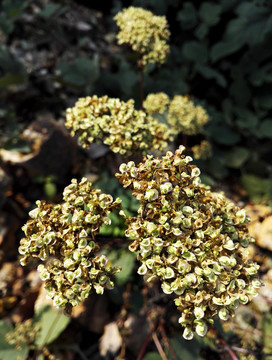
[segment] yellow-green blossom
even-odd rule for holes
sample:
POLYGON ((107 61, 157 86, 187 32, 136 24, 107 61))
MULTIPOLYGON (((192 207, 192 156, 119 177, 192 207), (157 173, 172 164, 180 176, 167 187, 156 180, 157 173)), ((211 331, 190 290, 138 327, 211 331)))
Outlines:
POLYGON ((107 263, 107 258, 98 252, 100 248, 94 237, 99 231, 103 223, 110 223, 108 216, 113 209, 120 206, 120 198, 114 202, 111 195, 104 194, 99 190, 92 188, 88 180, 84 178, 78 183, 75 179, 64 189, 63 196, 64 203, 56 205, 47 204, 43 201, 37 201, 37 208, 30 212, 31 219, 22 227, 26 237, 21 240, 19 250, 21 257, 20 261, 23 266, 32 258, 38 258, 46 263, 38 265, 38 271, 47 291, 48 297, 53 299, 55 307, 65 307, 67 311, 84 300, 93 290, 102 295, 105 288, 113 288, 112 275, 120 270, 107 263))
POLYGON ((192 339, 194 332, 203 337, 206 333, 211 322, 216 315, 225 320, 233 314, 238 305, 247 303, 251 297, 257 295, 256 288, 261 286, 257 273, 259 266, 247 258, 243 251, 252 240, 248 234, 248 218, 242 210, 226 198, 224 194, 211 192, 210 188, 201 184, 199 176, 201 171, 195 166, 190 164, 192 158, 183 154, 184 147, 181 146, 174 154, 170 151, 161 159, 149 156, 141 163, 136 166, 133 162, 121 165, 122 172, 116 175, 124 187, 131 189, 132 193, 140 203, 137 217, 126 217, 128 228, 125 235, 134 240, 130 246, 130 250, 138 253, 137 257, 141 264, 138 271, 148 282, 156 277, 160 279, 163 293, 176 295, 175 303, 181 314, 179 321, 181 325, 185 327, 184 334, 185 339, 192 339), (131 169, 135 169, 134 176, 131 176, 131 169))
POLYGON ((170 100, 167 94, 166 94, 162 92, 158 93, 153 93, 148 95, 143 103, 144 108, 148 114, 163 114, 166 110, 170 100))
POLYGON ((166 55, 169 53, 169 46, 167 43, 169 39, 170 35, 166 18, 163 16, 156 16, 150 11, 132 6, 119 12, 114 18, 120 30, 117 36, 118 44, 128 44, 135 52, 139 53, 141 61, 141 65, 144 66, 149 63, 156 63, 160 64, 164 63, 166 55))
POLYGON ((34 346, 36 338, 39 333, 40 329, 40 325, 38 324, 34 324, 31 319, 29 319, 21 323, 16 324, 15 328, 11 331, 6 334, 5 339, 10 345, 15 345, 16 349, 20 350, 22 346, 26 345, 30 346, 28 347, 34 346))
POLYGON ((209 117, 206 111, 203 107, 199 105, 195 106, 192 100, 187 96, 176 95, 169 104, 169 108, 168 121, 171 126, 174 133, 179 133, 181 132, 186 135, 195 135, 201 133, 204 125, 209 121, 209 117))
POLYGON ((206 140, 202 140, 199 145, 196 145, 192 147, 192 149, 194 156, 195 159, 202 159, 204 160, 210 158, 212 154, 212 149, 211 144, 206 140))
POLYGON ((171 139, 170 132, 166 125, 162 124, 156 119, 146 114, 144 111, 134 109, 134 100, 129 100, 125 102, 117 98, 110 98, 106 96, 98 97, 94 95, 93 97, 80 98, 76 103, 74 107, 67 109, 66 121, 65 125, 71 132, 72 136, 76 135, 80 144, 84 147, 88 147, 93 142, 102 142, 110 147, 113 152, 128 156, 135 153, 144 153, 149 150, 157 150, 162 151, 171 139))

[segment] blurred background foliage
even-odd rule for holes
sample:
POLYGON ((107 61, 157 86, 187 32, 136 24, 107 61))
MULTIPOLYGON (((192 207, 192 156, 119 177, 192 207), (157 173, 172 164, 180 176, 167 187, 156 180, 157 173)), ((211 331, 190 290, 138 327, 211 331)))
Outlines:
MULTIPOLYGON (((72 177, 87 176, 99 189, 121 198, 125 213, 131 216, 137 213, 138 204, 128 191, 124 190, 113 176, 121 162, 102 145, 92 145, 87 151, 80 148, 64 127, 65 109, 75 104, 76 98, 94 94, 127 99, 134 98, 139 109, 139 75, 135 62, 135 56, 128 48, 117 46, 115 38, 117 28, 112 17, 120 10, 131 5, 144 7, 159 15, 165 15, 170 25, 171 37, 171 51, 165 64, 158 68, 149 65, 144 75, 145 95, 163 91, 170 96, 189 94, 208 111, 211 121, 205 125, 204 137, 212 144, 213 154, 209 159, 195 161, 201 169, 204 182, 224 191, 235 201, 256 202, 272 206, 272 145, 272 0, 221 0, 217 1, 145 0, 102 0, 98 2, 65 0, 3 0, 0 4, 0 207, 1 214, 0 233, 0 254, 1 272, 8 262, 16 267, 18 241, 22 235, 21 228, 38 198, 54 202, 60 201, 62 191, 72 177)), ((112 213, 110 227, 103 226, 100 235, 102 241, 113 239, 109 246, 105 246, 105 252, 112 262, 125 268, 118 276, 116 289, 102 300, 95 300, 103 309, 97 310, 103 324, 100 328, 93 316, 85 323, 86 307, 94 306, 93 299, 76 318, 85 331, 98 340, 104 325, 126 301, 127 291, 131 294, 131 308, 138 317, 144 304, 150 311, 159 301, 159 289, 151 289, 156 300, 148 303, 135 270, 135 258, 122 240, 125 229, 124 220, 116 213, 112 213)), ((18 323, 33 315, 31 310, 40 290, 40 285, 34 285, 17 269, 16 276, 7 276, 1 287, 0 317, 10 316, 13 322, 18 323), (19 277, 21 282, 15 292, 14 285, 19 277), (29 307, 25 308, 26 297, 29 307)), ((271 352, 268 340, 272 333, 272 325, 269 302, 261 309, 255 303, 244 327, 253 331, 256 324, 267 337, 257 336, 256 349, 250 350, 251 359, 257 359, 256 351, 271 352)), ((171 346, 182 360, 218 358, 213 341, 196 339, 191 343, 184 342, 178 335, 171 336, 171 346)), ((232 339, 237 346, 249 346, 233 328, 221 330, 225 339, 232 339)), ((271 268, 271 258, 267 256, 261 268, 263 275, 271 268)), ((160 359, 155 349, 144 356, 145 360, 160 359)), ((98 347, 97 342, 87 352, 94 360, 98 347)), ((136 333, 145 332, 141 322, 131 322, 136 326, 136 333)), ((0 333, 10 332, 11 326, 0 323, 0 333)), ((5 353, 0 353, 1 358, 11 360, 9 345, 5 353)), ((203 139, 192 136, 188 145, 193 146, 203 139)), ((263 212, 253 208, 252 212, 258 219, 263 218, 263 212)), ((183 138, 181 134, 175 140, 174 148, 183 143, 183 138)), ((166 316, 172 330, 176 320, 166 316)), ((65 348, 65 339, 60 339, 61 349, 65 348)), ((271 245, 264 245, 265 251, 271 251, 271 245)), ((272 283, 270 274, 265 281, 272 283)), ((258 245, 263 246, 260 238, 258 245)), ((258 257, 263 260, 263 254, 258 257)))

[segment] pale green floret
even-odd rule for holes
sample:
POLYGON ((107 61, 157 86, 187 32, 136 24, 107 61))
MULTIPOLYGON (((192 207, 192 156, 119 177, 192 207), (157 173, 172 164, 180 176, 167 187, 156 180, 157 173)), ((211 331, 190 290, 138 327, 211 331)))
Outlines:
POLYGON ((189 206, 184 206, 182 209, 183 214, 186 215, 192 215, 193 213, 193 208, 189 206))
POLYGON ((67 300, 66 300, 62 297, 58 295, 56 295, 53 300, 53 302, 54 306, 59 307, 63 307, 67 304, 67 300))
POLYGON ((241 279, 236 279, 236 282, 239 289, 244 289, 246 285, 246 284, 245 280, 241 279))
POLYGON ((148 270, 146 265, 144 264, 142 264, 138 269, 138 271, 137 271, 139 275, 145 275, 147 273, 147 269, 148 270))
POLYGON ((194 314, 196 319, 199 320, 203 318, 205 314, 204 310, 200 307, 195 307, 194 310, 194 314))
POLYGON ((183 338, 187 340, 192 340, 194 336, 192 329, 188 327, 185 327, 183 334, 183 338))
POLYGON ((191 219, 189 218, 184 218, 182 221, 182 226, 185 228, 190 228, 191 226, 191 219))
POLYGON ((63 264, 65 268, 69 268, 73 266, 74 266, 75 262, 71 259, 69 258, 65 260, 63 264))
POLYGON ((157 232, 157 228, 156 224, 155 224, 151 222, 147 222, 146 225, 146 230, 149 234, 153 234, 156 230, 157 232))
POLYGON ((262 284, 260 280, 256 278, 257 279, 253 279, 251 285, 252 283, 253 288, 259 288, 263 285, 262 284))
POLYGON ((160 187, 160 190, 161 194, 166 194, 172 191, 173 187, 172 183, 168 182, 163 183, 160 187))
POLYGON ((177 228, 173 228, 173 230, 172 230, 174 235, 176 236, 180 236, 182 233, 181 229, 177 228))
POLYGON ((229 312, 226 308, 222 308, 218 311, 218 315, 220 319, 225 321, 228 320, 229 316, 229 312))
POLYGON ((65 274, 65 276, 70 283, 72 283, 75 277, 75 276, 74 272, 70 271, 66 271, 65 274))
POLYGON ((164 277, 166 279, 170 279, 174 277, 175 275, 175 273, 173 269, 169 267, 168 266, 165 270, 164 277))
POLYGON ((189 273, 188 275, 187 273, 184 279, 185 284, 187 285, 191 285, 196 283, 197 279, 197 278, 193 273, 189 273))
POLYGON ((145 199, 149 201, 156 201, 154 200, 158 199, 159 195, 158 191, 155 189, 148 189, 145 194, 145 199))
POLYGON ((204 337, 206 334, 208 330, 208 328, 207 323, 203 320, 197 320, 197 324, 195 330, 198 335, 202 337, 204 337))
POLYGON ((134 181, 133 185, 135 190, 137 190, 141 189, 141 184, 139 182, 135 181, 134 181))
POLYGON ((74 298, 75 296, 75 294, 72 289, 68 289, 65 293, 66 298, 69 299, 69 300, 74 298))
POLYGON ((239 302, 243 304, 247 304, 249 299, 248 298, 246 295, 242 295, 242 293, 239 297, 239 302))
POLYGON ((220 264, 227 267, 228 266, 230 266, 230 258, 226 256, 222 256, 218 259, 220 263, 220 264))
POLYGON ((198 177, 200 174, 201 173, 199 168, 196 167, 192 169, 191 176, 194 177, 198 177))
POLYGON ((225 248, 229 250, 233 250, 235 249, 235 245, 233 241, 230 239, 222 246, 225 248))
POLYGON ((44 271, 40 273, 40 277, 42 281, 45 281, 49 279, 50 277, 50 273, 46 271, 44 271))
POLYGON ((94 284, 94 288, 97 294, 98 294, 102 295, 104 292, 104 287, 98 284, 94 284))
POLYGON ((80 267, 78 267, 74 272, 74 277, 76 278, 80 278, 81 274, 82 276, 82 271, 80 267))
POLYGON ((166 294, 172 294, 173 292, 172 288, 171 290, 171 285, 165 282, 163 282, 161 286, 162 287, 162 291, 166 294))
POLYGON ((36 208, 34 209, 29 212, 29 216, 34 219, 37 218, 40 213, 40 209, 38 208, 36 208))
POLYGON ((82 238, 79 240, 78 247, 80 249, 85 248, 87 246, 88 242, 87 238, 82 238))
POLYGON ((254 275, 257 274, 258 271, 260 266, 256 264, 251 264, 253 265, 247 268, 245 268, 246 272, 250 275, 254 275))
POLYGON ((244 209, 240 209, 236 214, 236 216, 240 223, 244 223, 246 220, 246 213, 244 209))

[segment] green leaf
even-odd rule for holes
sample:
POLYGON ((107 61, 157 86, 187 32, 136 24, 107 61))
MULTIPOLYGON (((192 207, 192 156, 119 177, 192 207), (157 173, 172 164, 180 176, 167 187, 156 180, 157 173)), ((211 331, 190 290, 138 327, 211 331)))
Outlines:
POLYGON ((268 63, 268 64, 258 69, 250 75, 250 82, 255 86, 259 86, 263 84, 265 82, 272 82, 272 63, 268 63))
POLYGON ((263 109, 272 109, 272 100, 271 102, 272 94, 272 84, 264 84, 261 88, 257 88, 254 99, 254 105, 262 108, 263 109))
POLYGON ((218 85, 225 88, 227 84, 227 82, 224 76, 220 74, 217 70, 215 70, 212 68, 211 67, 197 64, 196 68, 197 70, 204 78, 209 79, 215 79, 218 85))
POLYGON ((265 119, 260 125, 259 129, 258 130, 258 136, 261 137, 268 138, 272 138, 272 119, 265 119))
POLYGON ((11 33, 13 31, 14 27, 13 21, 12 21, 8 18, 7 18, 6 14, 0 14, 0 29, 3 33, 7 35, 11 33))
POLYGON ((70 321, 70 318, 59 311, 49 306, 44 306, 38 310, 34 317, 34 321, 40 324, 41 329, 37 338, 35 342, 38 347, 40 347, 44 345, 49 344, 58 338, 61 333, 65 330, 70 321))
POLYGON ((240 181, 243 188, 245 189, 252 200, 258 200, 268 198, 272 196, 272 183, 270 179, 264 179, 260 177, 256 176, 252 174, 246 174, 241 176, 240 181))
POLYGON ((250 89, 246 80, 241 76, 237 77, 236 77, 232 83, 229 90, 230 95, 232 95, 235 100, 239 105, 246 106, 250 100, 251 94, 250 89))
MULTIPOLYGON (((271 353, 271 346, 272 328, 272 315, 268 313, 266 313, 263 318, 261 324, 263 336, 262 335, 263 347, 263 352, 266 353, 271 353)), ((268 360, 271 360, 272 356, 268 356, 270 357, 264 357, 268 360)))
POLYGON ((59 72, 60 71, 62 79, 69 84, 73 86, 79 87, 88 86, 90 90, 97 79, 99 75, 99 56, 95 55, 93 59, 91 60, 87 58, 81 57, 78 58, 71 64, 65 62, 61 62, 58 67, 59 72))
POLYGON ((218 23, 220 19, 221 10, 222 10, 220 5, 209 2, 205 2, 201 4, 199 11, 199 15, 203 22, 205 22, 207 25, 212 26, 218 23))
POLYGON ((55 14, 61 9, 62 5, 60 4, 53 3, 49 3, 47 4, 46 4, 43 10, 39 12, 39 16, 40 16, 46 19, 51 17, 55 14))
POLYGON ((247 149, 242 147, 236 146, 237 147, 233 147, 226 155, 226 161, 228 166, 234 168, 238 168, 242 166, 246 161, 249 157, 250 153, 247 149))
POLYGON ((239 128, 244 129, 248 129, 246 130, 253 129, 253 131, 258 123, 258 117, 252 112, 245 108, 239 107, 234 107, 233 110, 237 117, 236 123, 239 128))
POLYGON ((119 266, 122 268, 121 272, 117 273, 115 277, 116 277, 116 284, 120 286, 126 284, 129 280, 134 269, 135 265, 135 259, 136 261, 135 255, 128 250, 122 250, 118 258, 114 264, 114 266, 119 266))
POLYGON ((241 45, 232 41, 228 41, 224 40, 222 41, 221 41, 212 46, 210 51, 210 55, 212 62, 215 62, 222 58, 235 52, 241 47, 241 45))
POLYGON ((204 23, 199 24, 199 25, 196 29, 194 33, 197 38, 201 40, 205 38, 209 30, 209 25, 204 22, 204 23))
MULTIPOLYGON (((173 350, 179 360, 201 360, 200 353, 201 346, 197 336, 192 340, 190 341, 183 339, 181 335, 170 340, 170 343, 173 350)), ((170 353, 169 356, 170 358, 170 353)))
POLYGON ((9 344, 5 341, 5 337, 7 333, 13 330, 13 328, 11 325, 7 325, 4 321, 0 320, 0 359, 3 360, 16 360, 21 359, 23 360, 27 358, 28 352, 29 350, 27 346, 22 346, 20 350, 18 350, 13 346, 9 344))
POLYGON ((240 136, 236 131, 224 124, 215 124, 210 126, 209 125, 208 131, 216 143, 220 144, 225 145, 233 145, 237 144, 240 140, 240 136))
POLYGON ((207 161, 206 166, 207 171, 215 178, 218 179, 224 179, 228 174, 228 170, 224 162, 225 160, 222 156, 214 156, 210 159, 207 161))
POLYGON ((19 74, 9 73, 1 77, 0 78, 0 88, 5 88, 10 86, 24 84, 26 81, 26 75, 24 74, 19 74))
POLYGON ((202 173, 200 177, 201 179, 201 183, 205 183, 203 184, 210 186, 215 186, 215 182, 213 178, 207 175, 203 174, 202 173))
POLYGON ((29 0, 24 1, 20 0, 3 0, 2 6, 3 10, 3 12, 7 14, 7 15, 10 19, 14 20, 20 16, 28 5, 29 0))
POLYGON ((51 199, 55 197, 57 193, 57 188, 55 183, 51 182, 48 182, 44 184, 44 192, 47 197, 47 198, 51 199))
POLYGON ((161 360, 161 356, 157 353, 159 352, 150 352, 146 354, 143 358, 143 360, 161 360))
POLYGON ((208 52, 207 47, 203 44, 197 41, 189 41, 184 44, 182 51, 183 55, 188 59, 193 61, 197 63, 201 63, 202 64, 207 62, 208 58, 208 52))
POLYGON ((193 3, 189 2, 185 2, 184 4, 183 2, 183 7, 177 14, 177 19, 180 23, 182 28, 185 30, 191 29, 196 26, 197 22, 197 13, 193 3))

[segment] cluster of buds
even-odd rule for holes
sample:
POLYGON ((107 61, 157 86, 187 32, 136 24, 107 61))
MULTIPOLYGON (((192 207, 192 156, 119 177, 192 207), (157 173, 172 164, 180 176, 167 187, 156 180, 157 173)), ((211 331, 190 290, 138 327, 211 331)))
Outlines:
POLYGON ((196 135, 202 132, 203 126, 209 121, 209 117, 206 111, 203 107, 199 105, 195 106, 192 100, 187 96, 176 95, 172 100, 169 107, 168 121, 172 128, 175 133, 181 132, 186 135, 196 135))
POLYGON ((187 96, 178 95, 174 96, 171 101, 166 93, 161 92, 159 93, 149 94, 143 103, 143 107, 148 114, 161 114, 165 113, 168 122, 171 128, 171 132, 174 134, 177 134, 181 132, 186 135, 195 135, 199 134, 203 132, 203 126, 209 121, 209 117, 206 111, 203 107, 199 105, 195 106, 192 100, 187 96))
POLYGON ((202 159, 204 160, 210 158, 212 154, 212 147, 210 143, 206 140, 202 140, 199 145, 196 145, 192 147, 192 151, 195 159, 202 159))
POLYGON ((181 314, 179 321, 181 325, 185 327, 183 335, 185 339, 192 339, 195 332, 202 337, 206 334, 209 324, 213 323, 214 316, 218 315, 220 319, 225 320, 232 315, 239 304, 246 304, 252 296, 257 295, 256 289, 261 286, 257 273, 259 266, 247 258, 245 248, 254 240, 249 237, 247 224, 249 220, 245 212, 230 201, 221 193, 213 193, 207 186, 200 184, 200 171, 195 165, 191 165, 192 158, 183 154, 184 149, 182 145, 174 154, 170 151, 161 159, 148 156, 143 163, 136 165, 131 161, 120 166, 120 173, 116 174, 123 186, 130 189, 140 204, 137 217, 130 217, 126 219, 128 227, 126 236, 134 240, 129 247, 131 251, 136 252, 141 265, 138 269, 138 273, 144 276, 146 281, 151 281, 155 278, 160 278, 163 293, 175 295, 175 303, 181 314))
POLYGON ((63 196, 64 203, 56 205, 47 204, 43 201, 37 201, 37 207, 29 213, 31 218, 22 228, 26 235, 20 242, 19 252, 22 256, 20 262, 24 266, 31 257, 42 259, 45 263, 38 266, 40 277, 45 283, 45 289, 56 307, 65 307, 67 311, 73 306, 78 304, 88 297, 93 288, 98 294, 102 294, 105 288, 109 289, 113 288, 112 276, 120 269, 111 267, 104 255, 99 254, 99 246, 95 241, 95 237, 103 224, 110 224, 109 215, 113 209, 119 207, 121 201, 118 197, 114 202, 111 195, 104 194, 99 190, 93 189, 90 182, 84 177, 79 183, 75 179, 64 189, 63 196))
POLYGON ((31 346, 29 347, 34 346, 35 342, 40 330, 40 328, 39 324, 33 324, 32 319, 28 319, 22 323, 17 323, 13 331, 8 332, 5 337, 5 340, 11 345, 15 345, 16 349, 20 350, 22 346, 26 345, 31 346))
POLYGON ((162 114, 167 110, 167 106, 169 105, 170 100, 168 95, 162 92, 158 93, 152 93, 148 95, 143 103, 144 108, 148 114, 162 114))
POLYGON ((171 138, 170 133, 166 125, 162 124, 156 119, 148 115, 143 111, 134 109, 134 100, 124 102, 117 98, 109 98, 108 96, 98 97, 97 96, 89 97, 89 96, 78 100, 73 108, 68 108, 65 125, 71 132, 72 136, 77 135, 78 141, 83 147, 88 147, 93 141, 102 142, 110 147, 113 152, 126 156, 137 153, 144 153, 149 150, 156 150, 160 151, 164 150, 171 138))
POLYGON ((119 33, 117 35, 118 45, 127 44, 136 52, 140 55, 140 62, 141 66, 145 66, 149 63, 156 63, 160 64, 164 63, 166 56, 169 52, 169 46, 167 43, 169 39, 170 35, 166 18, 163 16, 156 16, 151 12, 142 8, 132 7, 123 10, 116 15, 114 19, 120 29, 119 33))

